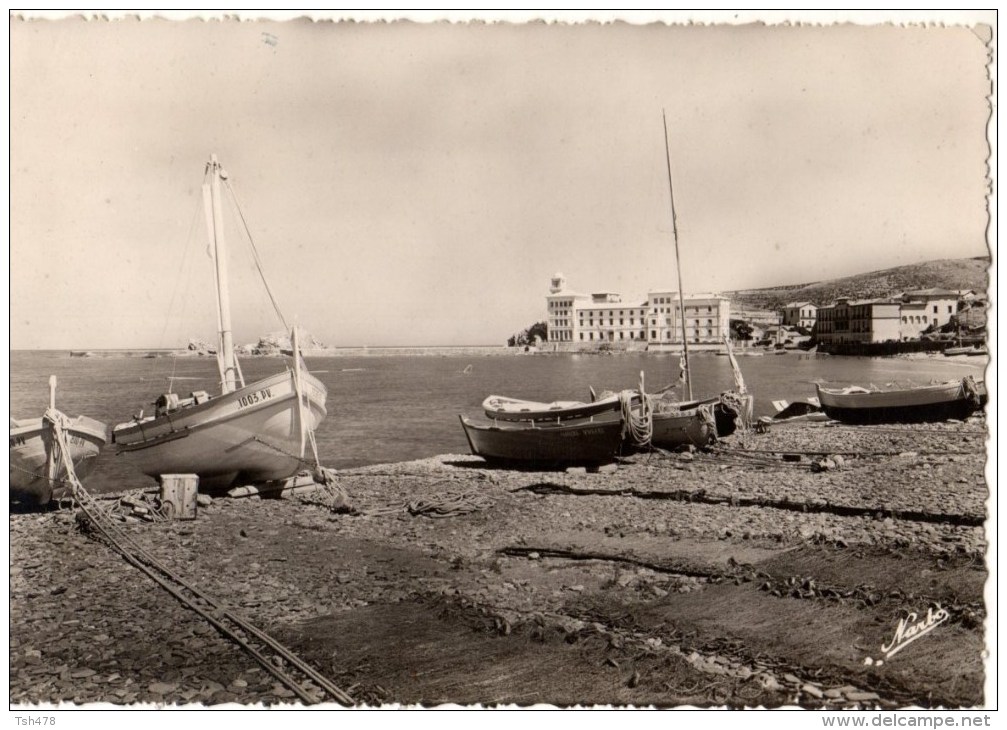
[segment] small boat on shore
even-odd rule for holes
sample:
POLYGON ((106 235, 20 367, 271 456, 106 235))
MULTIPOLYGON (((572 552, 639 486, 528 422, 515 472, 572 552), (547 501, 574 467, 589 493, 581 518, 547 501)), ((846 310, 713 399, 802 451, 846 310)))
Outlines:
POLYGON ((58 446, 53 435, 51 425, 53 419, 61 418, 75 474, 82 479, 92 471, 101 448, 107 441, 107 424, 82 415, 71 418, 56 410, 54 402, 55 376, 50 378, 50 408, 43 417, 21 420, 10 418, 9 483, 10 501, 24 506, 39 507, 48 503, 67 475, 65 466, 55 450, 58 446))
POLYGON ((719 434, 717 412, 720 402, 719 397, 702 402, 668 403, 659 400, 654 402, 650 439, 646 445, 666 450, 674 450, 684 446, 705 446, 716 440, 719 434))
MULTIPOLYGON (((609 413, 618 413, 622 407, 621 394, 615 393, 590 402, 574 401, 556 401, 549 403, 543 403, 494 395, 487 397, 482 404, 482 408, 487 418, 505 421, 563 421, 595 417, 609 413)), ((640 401, 639 394, 634 392, 631 397, 637 405, 640 401)))
POLYGON ((942 353, 946 356, 958 356, 962 355, 969 356, 984 356, 988 354, 988 351, 985 345, 979 344, 971 346, 965 346, 949 348, 945 349, 942 353))
POLYGON ((965 419, 983 406, 986 401, 986 393, 982 382, 977 383, 970 375, 961 379, 930 385, 887 389, 869 389, 853 386, 842 389, 827 389, 816 383, 817 394, 823 410, 828 417, 849 424, 935 422, 950 419, 965 419))
POLYGON ((480 423, 463 416, 459 417, 472 453, 492 462, 516 465, 559 467, 578 465, 593 466, 612 462, 618 454, 623 438, 623 425, 621 419, 593 420, 566 422, 499 422, 489 421, 480 423))
POLYGON ((811 397, 804 400, 790 402, 783 400, 772 401, 772 405, 778 411, 771 417, 763 417, 759 422, 769 425, 783 423, 824 422, 831 420, 823 411, 818 398, 811 397))

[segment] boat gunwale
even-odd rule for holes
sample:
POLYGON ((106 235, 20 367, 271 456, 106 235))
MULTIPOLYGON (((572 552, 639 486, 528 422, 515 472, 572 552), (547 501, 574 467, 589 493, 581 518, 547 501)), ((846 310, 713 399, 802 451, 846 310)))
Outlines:
MULTIPOLYGON (((253 412, 298 398, 292 384, 293 372, 289 369, 284 372, 276 373, 232 392, 211 397, 204 403, 190 405, 172 412, 142 420, 135 420, 118 424, 112 430, 113 441, 119 444, 118 438, 125 435, 129 437, 139 432, 142 436, 145 429, 158 428, 166 424, 170 426, 169 434, 182 432, 191 433, 253 412), (172 419, 177 419, 200 415, 216 407, 229 404, 239 399, 245 393, 262 389, 267 383, 275 380, 279 382, 287 378, 291 379, 291 392, 287 395, 253 404, 243 410, 203 423, 175 428, 172 419)), ((328 391, 319 379, 309 373, 305 373, 327 397, 328 391)), ((323 417, 327 414, 324 400, 318 401, 308 394, 309 401, 318 405, 323 417)), ((162 438, 158 436, 149 440, 162 438)))
POLYGON ((568 419, 560 422, 550 421, 535 421, 531 420, 517 421, 503 420, 502 424, 495 423, 492 418, 485 424, 478 423, 463 415, 458 415, 464 426, 483 432, 495 432, 516 433, 529 432, 533 431, 551 433, 563 430, 582 430, 601 427, 621 426, 621 419, 590 420, 568 419))
MULTIPOLYGON (((108 443, 109 439, 107 424, 86 416, 78 416, 63 429, 70 434, 91 440, 100 439, 103 445, 108 443)), ((35 438, 35 432, 40 438, 46 429, 43 417, 32 419, 23 419, 19 421, 19 425, 10 429, 10 437, 35 438)))
MULTIPOLYGON (((487 418, 513 422, 523 422, 546 421, 556 419, 573 420, 611 411, 617 411, 622 407, 619 393, 606 398, 591 402, 575 401, 558 401, 547 403, 511 398, 506 396, 490 395, 481 404, 482 409, 487 418), (513 404, 526 404, 532 408, 518 411, 506 410, 506 408, 495 408, 487 404, 494 399, 501 399, 513 404)), ((639 393, 634 393, 630 400, 634 406, 640 403, 639 393)))
MULTIPOLYGON (((817 394, 823 410, 830 409, 868 410, 933 406, 967 400, 968 396, 962 380, 938 384, 891 390, 877 391, 862 390, 850 392, 824 388, 816 384, 817 394)), ((980 398, 983 389, 979 383, 980 398)))

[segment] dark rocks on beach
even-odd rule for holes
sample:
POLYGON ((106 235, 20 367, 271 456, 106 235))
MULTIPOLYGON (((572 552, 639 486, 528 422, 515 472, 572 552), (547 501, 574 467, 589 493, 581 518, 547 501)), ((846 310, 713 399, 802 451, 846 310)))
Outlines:
MULTIPOLYGON (((849 706, 885 701, 966 706, 981 703, 985 481, 981 431, 970 423, 950 428, 780 428, 766 434, 738 434, 707 453, 633 456, 620 462, 617 470, 595 474, 493 470, 475 457, 453 455, 338 474, 355 511, 338 515, 312 499, 213 499, 194 521, 126 522, 120 529, 165 564, 276 636, 353 695, 394 702, 485 702, 526 692, 541 702, 770 705, 849 706), (850 632, 869 633, 872 657, 895 630, 891 618, 901 610, 925 610, 932 601, 948 607, 954 618, 884 666, 894 679, 881 690, 869 679, 850 632), (404 508, 417 500, 433 505, 468 496, 476 509, 431 519, 404 508), (735 677, 727 696, 697 697, 688 693, 723 677, 735 677), (802 454, 834 466, 817 474, 782 454, 802 454), (625 669, 615 695, 611 683, 606 657, 625 669), (523 488, 544 483, 558 488, 536 493, 523 488), (832 643, 821 644, 819 632, 831 632, 832 643), (520 545, 523 555, 501 552, 520 545)), ((107 548, 79 531, 73 520, 60 512, 11 516, 11 703, 43 702, 207 704, 293 701, 263 667, 107 548)))

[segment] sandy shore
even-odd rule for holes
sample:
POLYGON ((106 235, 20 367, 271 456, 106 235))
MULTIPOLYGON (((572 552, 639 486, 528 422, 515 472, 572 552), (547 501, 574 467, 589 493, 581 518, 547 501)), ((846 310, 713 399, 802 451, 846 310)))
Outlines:
MULTIPOLYGON (((191 521, 124 524, 122 530, 181 574, 280 639, 360 703, 603 704, 845 707, 982 706, 984 685, 985 427, 980 418, 964 423, 852 428, 817 423, 731 437, 709 452, 637 455, 622 461, 612 473, 525 472, 490 468, 477 457, 453 455, 342 472, 338 480, 352 501, 354 513, 333 513, 319 492, 278 499, 216 499, 191 521), (940 606, 949 618, 886 660, 882 646, 892 643, 900 621, 940 606), (464 509, 437 520, 422 508, 451 498, 464 509)), ((253 660, 105 546, 82 533, 72 511, 11 515, 11 703, 283 704, 295 699, 253 660)))

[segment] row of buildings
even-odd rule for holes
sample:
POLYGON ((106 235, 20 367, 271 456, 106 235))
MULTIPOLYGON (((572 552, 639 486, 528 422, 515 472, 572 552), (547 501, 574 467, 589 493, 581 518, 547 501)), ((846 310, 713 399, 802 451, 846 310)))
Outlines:
MULTIPOLYGON (((678 292, 673 290, 652 290, 641 300, 624 302, 619 294, 608 291, 584 294, 568 289, 565 277, 558 272, 551 280, 547 297, 548 321, 548 344, 572 348, 609 343, 629 347, 681 346, 683 306, 685 337, 690 345, 720 345, 730 333, 730 300, 718 294, 688 294, 680 305, 678 292)), ((975 292, 931 288, 906 292, 898 298, 867 300, 839 299, 829 306, 817 306, 809 302, 792 302, 781 310, 777 336, 787 328, 799 328, 812 333, 820 344, 871 343, 916 340, 925 332, 943 327, 959 312, 961 302, 975 297, 975 292)))
POLYGON ((552 278, 547 300, 549 344, 586 346, 608 343, 652 348, 656 346, 682 344, 682 306, 684 306, 685 336, 690 344, 721 343, 730 331, 730 303, 727 298, 714 294, 695 294, 686 296, 680 307, 678 292, 673 290, 650 291, 642 301, 623 302, 619 294, 608 292, 581 294, 568 289, 565 277, 558 273, 552 278))
POLYGON ((814 329, 816 340, 822 344, 866 343, 915 340, 928 330, 935 330, 948 324, 959 311, 960 302, 975 296, 975 292, 932 288, 905 292, 900 298, 867 300, 838 299, 829 306, 818 307, 808 302, 796 302, 785 305, 780 314, 784 325, 814 329))

